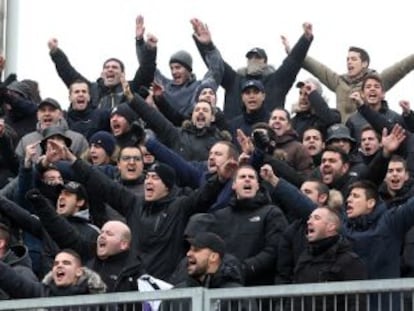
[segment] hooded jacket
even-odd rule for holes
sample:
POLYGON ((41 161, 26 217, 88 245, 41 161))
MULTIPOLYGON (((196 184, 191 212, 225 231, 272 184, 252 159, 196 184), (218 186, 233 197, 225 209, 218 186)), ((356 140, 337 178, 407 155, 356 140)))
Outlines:
POLYGON ((42 282, 38 282, 30 281, 16 273, 12 268, 0 261, 0 287, 13 298, 30 298, 41 297, 64 296, 88 294, 104 293, 106 290, 106 286, 96 272, 84 267, 84 273, 78 280, 76 284, 68 287, 57 287, 53 280, 51 272, 46 275, 42 282))
POLYGON ((214 212, 217 222, 217 233, 222 237, 226 244, 226 250, 241 260, 245 276, 246 284, 251 286, 256 285, 273 284, 273 278, 275 271, 277 260, 277 253, 280 236, 287 226, 287 222, 282 212, 279 208, 272 204, 267 194, 263 191, 259 191, 256 196, 250 199, 238 199, 234 197, 227 207, 214 212))

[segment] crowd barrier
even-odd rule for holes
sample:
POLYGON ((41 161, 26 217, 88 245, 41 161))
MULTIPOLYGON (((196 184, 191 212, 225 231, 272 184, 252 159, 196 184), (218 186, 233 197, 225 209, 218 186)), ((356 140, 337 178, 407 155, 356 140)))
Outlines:
POLYGON ((96 310, 103 311, 134 310, 184 311, 188 310, 201 311, 253 311, 324 310, 329 311, 342 310, 346 311, 355 310, 365 310, 369 311, 380 310, 414 310, 413 302, 414 296, 414 278, 361 281, 271 286, 215 289, 189 288, 147 292, 133 292, 42 298, 4 300, 0 302, 0 310, 96 310))

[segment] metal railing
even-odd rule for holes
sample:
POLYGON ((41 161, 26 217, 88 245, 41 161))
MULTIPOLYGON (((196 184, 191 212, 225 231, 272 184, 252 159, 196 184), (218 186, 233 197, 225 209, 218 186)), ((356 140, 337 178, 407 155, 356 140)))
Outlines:
POLYGON ((214 289, 191 288, 149 292, 133 292, 72 296, 44 298, 36 298, 13 300, 5 300, 0 302, 0 310, 42 310, 47 309, 60 310, 142 310, 144 302, 168 302, 161 305, 160 310, 195 310, 199 311, 222 310, 266 310, 273 311, 298 310, 414 310, 413 304, 414 294, 414 278, 400 279, 361 281, 272 286, 214 289))

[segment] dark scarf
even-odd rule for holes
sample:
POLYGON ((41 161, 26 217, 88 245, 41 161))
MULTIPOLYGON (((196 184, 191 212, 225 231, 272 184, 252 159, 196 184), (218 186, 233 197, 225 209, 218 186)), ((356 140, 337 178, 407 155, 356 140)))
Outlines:
POLYGON ((339 235, 334 235, 336 236, 333 236, 309 243, 308 250, 309 248, 309 253, 313 256, 317 256, 325 252, 335 244, 339 239, 339 235))

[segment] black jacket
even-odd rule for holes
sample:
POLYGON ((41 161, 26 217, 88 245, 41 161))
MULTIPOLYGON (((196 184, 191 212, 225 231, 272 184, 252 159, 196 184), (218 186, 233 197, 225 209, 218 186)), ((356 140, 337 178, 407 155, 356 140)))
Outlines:
POLYGON ((250 199, 238 200, 234 198, 227 207, 214 212, 217 220, 217 232, 222 237, 226 244, 226 250, 242 261, 243 271, 245 273, 246 285, 254 285, 273 284, 273 280, 277 259, 277 253, 280 236, 288 224, 281 210, 277 207, 273 205, 267 195, 259 191, 254 198, 250 199))
POLYGON ((175 188, 171 189, 168 195, 159 200, 152 202, 148 202, 137 196, 121 185, 111 180, 100 172, 81 160, 77 160, 72 167, 82 184, 86 185, 87 190, 99 196, 107 203, 125 217, 132 233, 133 239, 132 249, 137 249, 149 274, 161 279, 168 279, 179 261, 184 255, 184 248, 183 233, 188 220, 193 213, 206 212, 215 199, 223 186, 215 178, 206 183, 204 187, 187 195, 182 195, 179 190, 175 188))
MULTIPOLYGON (((354 280, 367 279, 367 270, 363 262, 356 253, 353 252, 349 243, 343 238, 339 236, 335 236, 318 241, 310 244, 300 256, 296 265, 293 278, 294 283, 315 283, 354 280)), ((324 302, 318 297, 315 302, 316 310, 345 310, 345 298, 342 294, 335 297, 329 296, 324 302), (323 308, 326 303, 326 309, 323 308)), ((356 303, 354 295, 348 296, 348 305, 352 311, 356 308, 356 303)), ((312 308, 313 299, 308 297, 304 299, 305 309, 312 308)), ((359 300, 359 309, 364 306, 363 302, 359 300)))
MULTIPOLYGON (((221 85, 225 90, 225 95, 224 114, 228 120, 242 114, 242 107, 244 106, 241 99, 241 89, 245 81, 249 79, 258 79, 262 81, 265 87, 266 98, 264 104, 267 111, 271 111, 277 107, 284 107, 285 102, 285 98, 292 86, 301 67, 307 52, 313 39, 309 40, 303 35, 292 49, 290 53, 283 61, 282 65, 276 70, 270 66, 264 71, 262 75, 249 75, 245 72, 239 71, 235 71, 228 63, 224 62, 224 74, 221 85)), ((197 44, 197 47, 204 60, 206 54, 206 50, 201 44, 197 44)))

